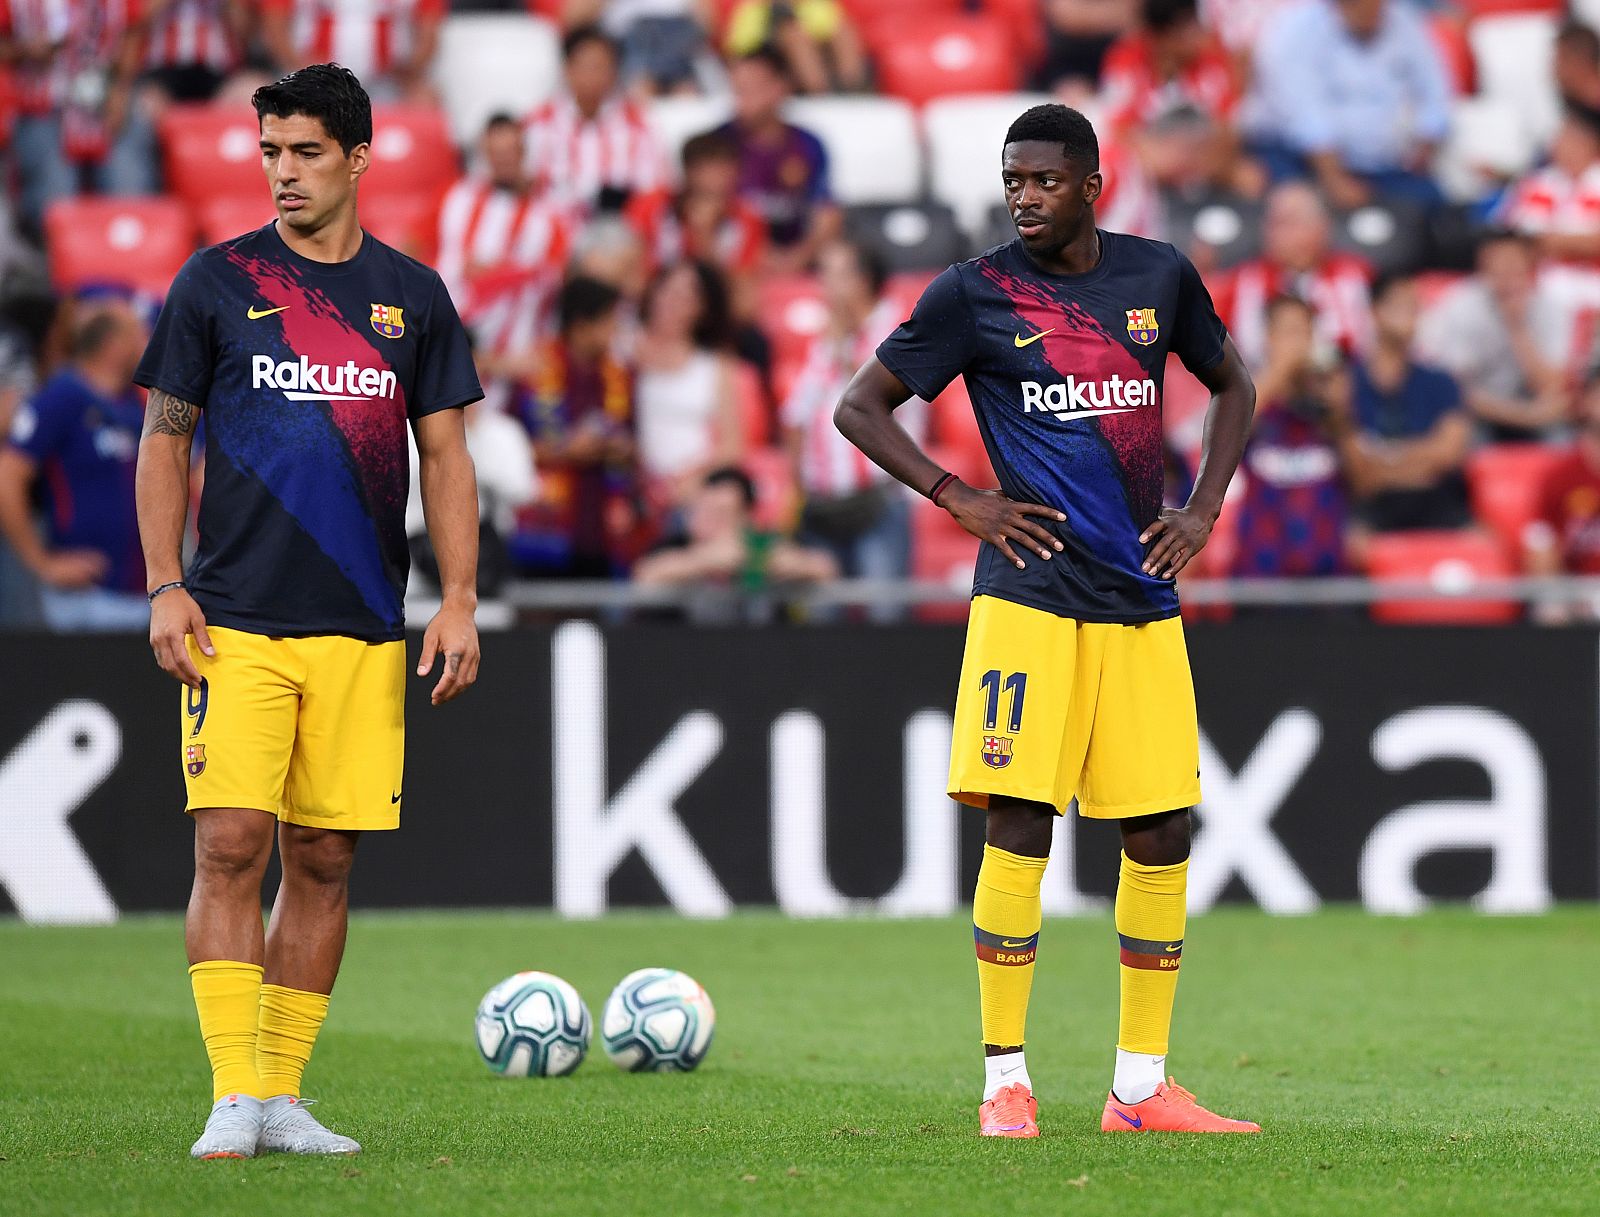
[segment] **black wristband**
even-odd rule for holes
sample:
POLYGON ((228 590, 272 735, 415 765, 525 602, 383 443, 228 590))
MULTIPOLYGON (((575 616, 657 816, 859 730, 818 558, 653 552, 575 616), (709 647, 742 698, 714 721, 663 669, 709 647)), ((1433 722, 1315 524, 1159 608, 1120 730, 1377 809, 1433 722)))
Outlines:
POLYGON ((939 494, 947 488, 948 484, 956 479, 956 474, 947 472, 939 477, 929 490, 926 497, 931 501, 937 504, 939 494))
POLYGON ((165 583, 159 586, 154 589, 147 594, 147 601, 152 604, 156 598, 168 591, 178 588, 183 588, 187 585, 182 580, 165 583))

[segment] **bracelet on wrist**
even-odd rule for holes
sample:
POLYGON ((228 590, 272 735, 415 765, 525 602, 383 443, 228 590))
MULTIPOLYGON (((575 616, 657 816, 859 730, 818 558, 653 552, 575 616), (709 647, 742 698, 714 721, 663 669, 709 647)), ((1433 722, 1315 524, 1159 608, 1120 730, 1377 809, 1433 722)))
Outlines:
POLYGON ((147 594, 147 601, 152 604, 156 598, 168 591, 179 588, 183 588, 187 585, 181 580, 166 583, 158 586, 147 594))
POLYGON ((938 505, 940 495, 957 479, 956 474, 947 472, 942 475, 933 485, 928 492, 927 496, 934 504, 938 505))

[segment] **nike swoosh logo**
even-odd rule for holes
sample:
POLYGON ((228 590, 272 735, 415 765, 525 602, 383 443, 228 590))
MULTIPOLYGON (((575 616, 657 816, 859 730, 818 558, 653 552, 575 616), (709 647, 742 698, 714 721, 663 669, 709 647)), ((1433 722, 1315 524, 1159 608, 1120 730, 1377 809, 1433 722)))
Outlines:
POLYGON ((254 320, 259 319, 287 310, 290 306, 282 306, 258 311, 254 306, 248 308, 247 315, 248 319, 254 320))
POLYGON ((1006 948, 1019 948, 1027 945, 1027 941, 1021 942, 1014 942, 1009 940, 1003 939, 1001 945, 1006 948))
POLYGON ((1132 1127, 1137 1128, 1142 1128, 1142 1117, 1137 1118, 1131 1117, 1119 1109, 1114 1109, 1116 1114, 1132 1127))
POLYGON ((1014 344, 1018 349, 1023 348, 1037 341, 1047 335, 1054 332, 1052 328, 1035 334, 1025 339, 1020 334, 1014 335, 1014 344))
POLYGON ((1010 1075, 1019 1071, 1024 1067, 1021 1066, 1016 1066, 1009 1069, 1003 1069, 999 1072, 1002 1077, 1010 1075))
POLYGON ((1176 946, 1169 944, 1163 948, 1166 953, 1175 953, 1181 950, 1181 946, 1176 946))
POLYGON ((391 804, 398 804, 402 797, 400 793, 393 793, 391 797, 391 804))

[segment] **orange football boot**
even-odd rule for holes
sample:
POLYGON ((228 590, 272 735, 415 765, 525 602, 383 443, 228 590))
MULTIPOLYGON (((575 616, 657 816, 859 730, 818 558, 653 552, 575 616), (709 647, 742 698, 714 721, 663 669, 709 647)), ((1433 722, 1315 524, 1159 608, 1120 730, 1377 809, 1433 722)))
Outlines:
POLYGON ((1150 1098, 1136 1104, 1123 1103, 1110 1092, 1103 1111, 1101 1129, 1105 1132, 1130 1132, 1163 1131, 1206 1133, 1260 1133, 1260 1126, 1252 1122, 1221 1117, 1199 1105, 1194 1096, 1169 1077, 1150 1098))
POLYGON ((1031 1138, 1040 1136, 1037 1121, 1037 1103, 1028 1087, 1019 1082, 999 1088, 994 1097, 980 1105, 980 1135, 986 1137, 1031 1138))

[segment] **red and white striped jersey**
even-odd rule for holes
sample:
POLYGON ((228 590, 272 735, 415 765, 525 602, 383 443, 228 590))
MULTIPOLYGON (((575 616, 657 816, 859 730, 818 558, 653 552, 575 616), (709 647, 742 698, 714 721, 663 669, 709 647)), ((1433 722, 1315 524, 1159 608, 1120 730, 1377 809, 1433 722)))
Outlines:
POLYGON ((1159 194, 1135 156, 1125 148, 1107 143, 1101 146, 1101 171, 1104 184, 1101 196, 1096 203, 1096 221, 1102 229, 1155 239, 1162 237, 1162 210, 1159 194))
MULTIPOLYGON (((833 425, 832 416, 845 387, 861 365, 876 352, 878 345, 894 331, 903 317, 894 300, 881 301, 855 334, 840 338, 825 332, 813 339, 806 358, 780 414, 783 426, 801 433, 800 481, 803 492, 815 498, 845 496, 893 478, 872 462, 833 425)), ((896 411, 896 418, 920 443, 927 411, 920 399, 913 398, 896 411)))
POLYGON ((1591 165, 1575 178, 1551 164, 1521 179, 1509 192, 1497 210, 1499 222, 1517 231, 1530 234, 1586 235, 1600 232, 1600 163, 1591 165))
POLYGON ((173 0, 153 13, 146 37, 145 65, 150 68, 190 65, 203 65, 218 73, 230 72, 241 63, 241 49, 227 18, 228 0, 173 0))
POLYGON ((113 60, 122 37, 140 15, 139 0, 0 0, 0 37, 23 42, 51 44, 59 49, 45 64, 19 64, 14 70, 19 112, 31 115, 48 114, 66 102, 73 78, 79 73, 104 70, 113 60))
POLYGON ((749 272, 756 268, 766 247, 767 233, 765 221, 757 210, 741 199, 732 200, 729 210, 712 236, 708 246, 694 239, 679 217, 674 196, 666 189, 632 196, 623 215, 643 241, 652 270, 689 257, 710 263, 729 273, 749 272))
POLYGON ((464 322, 473 328, 480 347, 499 353, 530 347, 537 339, 550 293, 560 280, 571 242, 571 223, 563 208, 535 191, 517 192, 497 187, 481 177, 469 176, 457 181, 446 194, 439 210, 437 268, 464 322))
POLYGON ((558 198, 585 208, 593 207, 602 189, 609 187, 633 194, 661 189, 667 178, 665 158, 640 109, 631 101, 616 96, 606 101, 592 119, 585 118, 569 95, 560 94, 539 105, 525 122, 529 173, 558 198))
POLYGON ((261 0, 263 12, 287 13, 291 18, 291 37, 303 63, 339 62, 365 81, 384 75, 412 54, 415 25, 422 20, 443 18, 448 8, 447 0, 261 0))
POLYGON ((1278 295, 1295 295, 1312 306, 1317 337, 1340 348, 1348 357, 1366 351, 1372 330, 1370 291, 1372 273, 1368 263, 1352 254, 1331 253, 1310 271, 1295 274, 1261 257, 1245 263, 1222 275, 1214 294, 1216 306, 1248 367, 1259 368, 1266 356, 1266 315, 1268 303, 1278 295))

